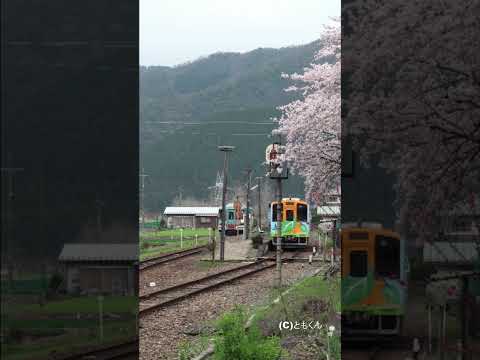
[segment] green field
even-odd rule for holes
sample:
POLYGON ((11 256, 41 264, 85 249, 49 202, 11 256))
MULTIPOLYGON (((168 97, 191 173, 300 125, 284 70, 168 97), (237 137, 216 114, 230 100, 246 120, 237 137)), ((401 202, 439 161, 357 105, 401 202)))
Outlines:
MULTIPOLYGON (((169 230, 147 231, 140 231, 140 239, 171 239, 172 236, 179 239, 181 235, 181 229, 167 229, 169 230)), ((197 235, 199 236, 208 236, 209 232, 208 228, 200 228, 196 229, 183 229, 183 237, 189 237, 197 235)), ((211 232, 213 237, 214 230, 212 228, 211 232)))
POLYGON ((184 250, 198 246, 206 245, 208 242, 208 238, 198 238, 198 241, 192 240, 184 240, 182 247, 180 241, 166 242, 160 246, 154 246, 146 248, 141 248, 140 253, 140 261, 145 260, 152 257, 163 254, 177 251, 184 250))
POLYGON ((7 328, 8 340, 2 347, 2 358, 18 360, 23 359, 37 359, 48 358, 51 351, 62 352, 68 352, 83 349, 87 346, 95 346, 123 341, 134 337, 137 331, 136 316, 138 299, 135 297, 109 296, 104 297, 103 306, 103 339, 102 343, 99 336, 98 298, 94 296, 87 296, 83 297, 71 297, 47 302, 43 305, 30 302, 22 304, 14 298, 6 299, 2 306, 6 311, 2 317, 3 326, 7 328), (26 337, 30 338, 27 348, 24 341, 26 337))
MULTIPOLYGON (((209 230, 204 228, 198 229, 184 229, 183 233, 178 229, 155 231, 140 231, 140 260, 144 260, 162 254, 186 249, 207 244, 209 237, 209 230)), ((215 230, 211 230, 211 237, 213 238, 215 234, 215 230)))
MULTIPOLYGON (((84 297, 79 297, 71 298, 59 301, 49 302, 43 306, 36 304, 30 304, 23 307, 22 311, 46 314, 51 314, 72 313, 73 310, 77 313, 94 313, 98 312, 98 299, 94 296, 86 296, 84 297)), ((120 313, 128 313, 136 309, 138 301, 136 297, 116 296, 105 296, 103 302, 103 308, 105 312, 120 313)))

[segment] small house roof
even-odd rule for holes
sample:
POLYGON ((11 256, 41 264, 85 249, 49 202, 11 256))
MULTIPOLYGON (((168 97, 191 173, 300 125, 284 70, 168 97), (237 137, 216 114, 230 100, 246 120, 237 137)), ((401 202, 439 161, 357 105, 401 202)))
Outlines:
POLYGON ((194 207, 190 207, 182 206, 180 207, 166 207, 164 214, 165 215, 189 216, 218 216, 219 207, 200 207, 202 206, 194 207))
POLYGON ((64 262, 69 261, 138 261, 139 253, 139 244, 102 243, 70 243, 64 245, 62 250, 59 256, 59 260, 64 262))

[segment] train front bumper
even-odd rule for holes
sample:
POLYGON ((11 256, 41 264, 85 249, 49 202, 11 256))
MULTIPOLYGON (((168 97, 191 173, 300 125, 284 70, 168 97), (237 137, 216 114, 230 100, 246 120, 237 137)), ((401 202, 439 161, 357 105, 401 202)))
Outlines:
POLYGON ((397 314, 377 314, 359 311, 351 311, 349 312, 344 312, 341 317, 342 331, 342 335, 365 335, 370 334, 393 335, 399 334, 401 326, 401 320, 402 316, 397 314))
MULTIPOLYGON (((280 244, 281 244, 283 248, 287 248, 306 247, 308 244, 308 238, 302 237, 284 237, 280 238, 280 244)), ((276 246, 278 242, 278 238, 274 237, 272 239, 272 243, 275 247, 276 246)))

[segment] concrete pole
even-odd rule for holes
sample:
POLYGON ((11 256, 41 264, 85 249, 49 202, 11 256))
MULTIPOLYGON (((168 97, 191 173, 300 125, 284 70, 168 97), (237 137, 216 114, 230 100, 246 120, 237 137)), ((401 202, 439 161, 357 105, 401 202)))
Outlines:
MULTIPOLYGON (((462 291, 461 314, 461 322, 462 344, 462 350, 468 349, 468 305, 467 301, 468 295, 468 277, 463 275, 462 280, 462 291)), ((465 351, 463 351, 462 354, 462 360, 468 360, 467 355, 465 351)))
POLYGON ((317 229, 318 233, 318 249, 319 253, 322 248, 321 245, 322 245, 321 242, 321 234, 319 226, 317 229))
POLYGON ((279 176, 277 179, 277 234, 276 238, 277 242, 276 249, 276 283, 277 287, 281 287, 282 283, 282 262, 281 253, 282 249, 281 246, 282 240, 281 242, 282 209, 282 180, 279 176))
POLYGON ((225 246, 226 224, 226 199, 228 176, 228 153, 234 150, 234 146, 220 146, 217 148, 225 153, 224 158, 222 189, 222 212, 221 216, 222 220, 222 229, 220 243, 220 261, 224 261, 225 253, 225 246))
POLYGON ((258 200, 257 198, 258 204, 258 228, 260 232, 262 228, 262 222, 261 207, 261 182, 262 178, 261 177, 257 177, 258 187, 258 200))
POLYGON ((145 174, 144 169, 142 169, 142 174, 140 174, 141 180, 140 195, 140 199, 141 205, 140 203, 141 220, 141 224, 144 229, 145 225, 145 217, 144 200, 145 178, 149 175, 145 174))
POLYGON ((212 263, 215 259, 216 243, 216 232, 215 230, 213 238, 212 251, 212 263))
POLYGON ((428 345, 429 350, 429 354, 433 353, 432 352, 432 309, 431 305, 428 305, 428 335, 429 347, 428 345))
POLYGON ((323 261, 326 262, 327 252, 327 235, 325 234, 323 234, 324 243, 323 248, 323 261))
POLYGON ((103 342, 104 335, 103 326, 103 297, 101 294, 99 297, 98 295, 99 314, 99 334, 100 342, 103 342))
POLYGON ((225 152, 224 158, 223 177, 222 200, 222 229, 220 243, 220 261, 224 261, 225 244, 226 226, 226 198, 228 171, 228 152, 225 152))
POLYGON ((336 218, 333 222, 332 237, 332 251, 333 261, 336 261, 336 256, 337 238, 337 221, 336 218))
POLYGON ((447 322, 447 318, 446 305, 444 305, 442 311, 443 309, 443 321, 442 326, 443 324, 442 333, 442 342, 445 346, 446 338, 446 334, 447 322))
POLYGON ((250 210, 249 212, 250 204, 250 196, 251 178, 251 174, 252 170, 251 169, 247 169, 247 182, 246 203, 246 216, 245 223, 244 236, 245 240, 248 240, 250 236, 250 210))

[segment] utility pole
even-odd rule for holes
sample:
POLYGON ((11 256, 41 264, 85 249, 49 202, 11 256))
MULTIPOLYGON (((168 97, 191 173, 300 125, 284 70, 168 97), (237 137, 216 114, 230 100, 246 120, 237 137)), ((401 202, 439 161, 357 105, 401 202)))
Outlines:
POLYGON ((140 196, 141 206, 140 204, 141 219, 142 227, 146 226, 145 225, 145 217, 144 200, 145 192, 144 194, 145 184, 145 178, 149 176, 150 175, 145 174, 144 168, 142 168, 142 172, 140 175, 141 181, 140 192, 140 196))
POLYGON ((463 360, 468 360, 466 351, 468 347, 468 311, 469 307, 468 300, 468 285, 469 281, 468 276, 464 275, 461 279, 462 281, 462 285, 461 316, 461 320, 462 350, 463 350, 461 358, 463 360))
POLYGON ((332 251, 333 261, 336 261, 336 257, 337 241, 337 219, 335 219, 333 220, 332 229, 332 251))
MULTIPOLYGON (((1 199, 6 199, 6 205, 4 200, 2 202, 3 206, 2 213, 6 215, 6 224, 2 222, 2 238, 6 239, 5 243, 7 248, 2 247, 2 251, 5 255, 8 272, 8 279, 9 287, 13 286, 13 270, 14 264, 13 257, 14 259, 13 248, 13 234, 12 230, 14 226, 13 204, 15 197, 14 177, 16 173, 25 170, 22 168, 5 167, 5 168, 1 168, 2 173, 6 173, 7 177, 7 186, 6 188, 7 196, 1 199)), ((11 160, 11 153, 8 156, 8 163, 10 166, 11 160)))
POLYGON ((102 230, 102 207, 104 206, 104 202, 102 202, 97 193, 96 205, 97 209, 96 230, 97 237, 96 235, 97 242, 100 242, 101 238, 102 230))
POLYGON ((270 166, 269 175, 272 180, 276 180, 277 186, 277 201, 276 216, 277 220, 276 225, 276 274, 277 272, 276 281, 276 286, 279 288, 282 284, 282 260, 281 256, 282 250, 282 180, 287 179, 288 177, 288 168, 286 168, 286 173, 283 174, 284 170, 282 167, 282 159, 284 152, 284 147, 281 146, 281 139, 278 141, 268 146, 266 152, 266 159, 270 166))
POLYGON ((276 180, 277 180, 277 212, 276 216, 277 222, 277 229, 276 239, 277 243, 276 248, 276 259, 277 281, 277 287, 281 287, 282 283, 282 261, 281 257, 282 245, 282 239, 281 235, 282 221, 282 180, 279 176, 276 180))
POLYGON ((248 240, 250 236, 250 196, 249 198, 251 183, 251 175, 252 169, 247 167, 246 171, 247 175, 247 182, 246 203, 246 218, 245 223, 244 236, 245 240, 248 240))
POLYGON ((179 205, 182 206, 183 204, 183 188, 184 187, 180 186, 178 192, 179 190, 179 205))
POLYGON ((220 261, 224 261, 225 240, 226 228, 226 194, 227 190, 228 168, 228 154, 236 148, 233 146, 218 146, 219 150, 225 153, 224 158, 223 174, 222 191, 222 213, 221 217, 222 223, 222 228, 220 246, 220 261))
POLYGON ((258 228, 260 232, 262 228, 261 221, 262 217, 261 216, 261 183, 262 177, 256 177, 256 179, 258 183, 258 200, 257 198, 258 204, 258 228))

